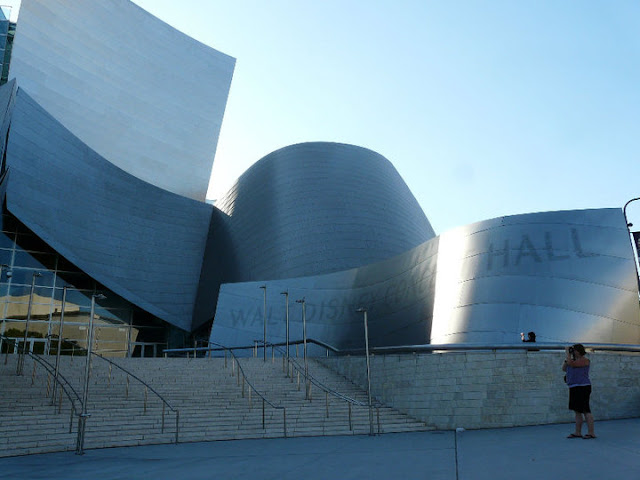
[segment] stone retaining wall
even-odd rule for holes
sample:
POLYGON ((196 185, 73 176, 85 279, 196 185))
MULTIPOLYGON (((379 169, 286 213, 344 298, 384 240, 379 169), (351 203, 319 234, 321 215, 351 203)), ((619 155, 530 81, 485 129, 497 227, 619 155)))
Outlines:
MULTIPOLYGON (((496 352, 465 352, 376 355, 371 357, 371 380, 373 396, 384 403, 440 429, 452 429, 460 427, 472 429, 573 422, 575 416, 568 409, 568 392, 563 380, 564 374, 561 369, 564 353, 539 351, 500 351, 496 352)), ((591 378, 593 385, 591 407, 596 420, 640 417, 640 355, 597 352, 588 355, 591 360, 591 378)), ((366 389, 366 361, 363 355, 322 359, 326 365, 366 389)))

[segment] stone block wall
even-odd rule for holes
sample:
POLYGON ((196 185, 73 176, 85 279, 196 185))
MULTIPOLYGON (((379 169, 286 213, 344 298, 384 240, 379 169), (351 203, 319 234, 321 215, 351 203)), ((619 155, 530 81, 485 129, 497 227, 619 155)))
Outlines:
MULTIPOLYGON (((372 395, 382 402, 440 429, 464 428, 469 429, 506 427, 573 422, 574 414, 568 408, 568 392, 561 367, 565 353, 545 351, 474 351, 463 352, 375 355, 371 357, 371 377, 372 395)), ((640 354, 594 352, 589 354, 593 387, 591 406, 596 420, 636 417, 640 415, 640 354)), ((364 355, 321 359, 327 366, 366 389, 366 360, 364 355)))

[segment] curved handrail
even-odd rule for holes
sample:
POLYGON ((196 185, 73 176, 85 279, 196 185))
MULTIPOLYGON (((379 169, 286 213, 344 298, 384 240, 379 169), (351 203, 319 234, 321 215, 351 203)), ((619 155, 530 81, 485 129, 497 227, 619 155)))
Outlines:
MULTIPOLYGON (((402 353, 433 352, 489 350, 558 350, 562 351, 571 342, 516 342, 514 343, 497 344, 485 343, 433 344, 406 345, 375 347, 370 346, 369 350, 371 354, 402 353)), ((640 344, 585 343, 584 343, 586 349, 593 351, 601 351, 640 352, 640 344)), ((317 345, 339 356, 365 354, 365 348, 353 349, 340 349, 327 343, 309 337, 306 342, 317 345)), ((256 345, 241 345, 243 346, 228 347, 236 350, 244 350, 254 349, 256 345)), ((289 345, 303 344, 304 340, 290 340, 289 345)), ((276 342, 267 344, 280 347, 287 345, 283 342, 276 342)), ((168 352, 188 350, 193 351, 193 349, 182 349, 164 350, 168 352)), ((216 350, 212 349, 202 348, 202 350, 216 350)), ((262 343, 262 339, 255 341, 262 343)))
MULTIPOLYGON (((368 402, 363 402, 355 399, 336 391, 325 385, 314 377, 311 373, 307 373, 306 378, 312 383, 324 391, 336 397, 358 406, 368 406, 368 402)), ((288 361, 293 364, 295 369, 305 376, 304 370, 304 366, 302 365, 294 358, 289 357, 288 361)), ((271 346, 275 348, 284 355, 287 353, 277 345, 267 342, 267 346, 271 346)), ((382 406, 382 404, 376 399, 377 406, 382 406)), ((308 339, 306 343, 310 343, 308 339)))
MULTIPOLYGON (((172 412, 176 414, 176 424, 175 443, 178 443, 179 439, 179 410, 175 408, 149 384, 128 370, 109 359, 93 351, 91 353, 95 356, 119 369, 129 376, 133 378, 143 385, 145 386, 145 401, 144 408, 146 413, 146 391, 150 390, 154 394, 163 402, 163 408, 161 430, 164 434, 164 418, 165 406, 169 408, 172 412)), ((78 347, 80 350, 89 351, 83 347, 78 347)))
MULTIPOLYGON (((360 401, 336 391, 325 385, 310 374, 305 372, 304 366, 300 365, 296 360, 290 357, 289 361, 297 371, 301 373, 303 377, 326 393, 346 402, 349 406, 349 426, 351 431, 353 428, 351 414, 351 406, 369 407, 369 403, 360 401)), ((234 349, 245 350, 250 349, 254 350, 255 346, 249 346, 229 347, 213 342, 208 342, 212 345, 217 345, 217 348, 207 347, 198 347, 175 349, 165 349, 164 354, 181 353, 221 351, 229 351, 237 363, 237 358, 233 352, 234 349)), ((338 353, 338 350, 331 346, 320 341, 307 339, 307 343, 313 343, 338 353)), ((370 406, 378 409, 385 405, 376 399, 374 403, 370 406)), ((280 347, 286 344, 271 343, 267 342, 267 347, 280 347)), ((290 341, 289 345, 303 343, 301 339, 300 341, 290 341)), ((278 348, 284 358, 285 353, 283 349, 278 348)), ((379 417, 378 419, 378 434, 380 431, 379 417)), ((371 423, 369 431, 373 432, 373 426, 371 423)), ((281 406, 278 407, 269 402, 275 408, 285 408, 281 406)), ((305 396, 309 395, 308 389, 305 396)), ((238 365, 241 369, 239 362, 238 365)))
MULTIPOLYGON (((349 409, 349 424, 350 430, 353 430, 353 426, 351 412, 351 405, 369 408, 370 413, 369 418, 370 435, 373 435, 374 430, 372 408, 376 408, 378 421, 378 435, 380 432, 379 409, 385 405, 377 399, 373 397, 371 403, 357 400, 336 391, 325 385, 310 374, 306 368, 293 358, 287 357, 284 349, 267 342, 266 347, 270 345, 280 351, 283 356, 283 360, 286 359, 297 371, 303 375, 307 382, 312 383, 325 392, 327 405, 327 417, 328 415, 328 394, 347 402, 349 409)), ((306 387, 306 397, 311 400, 310 387, 309 383, 306 387)), ((306 343, 309 343, 308 338, 306 343)))
MULTIPOLYGON (((24 345, 21 346, 17 338, 13 339, 2 334, 0 334, 0 339, 7 342, 8 345, 12 343, 16 346, 16 351, 23 354, 26 354, 36 362, 43 366, 49 375, 53 376, 53 381, 58 383, 69 400, 71 404, 71 412, 70 417, 72 419, 74 414, 79 416, 80 414, 73 397, 68 390, 72 392, 79 404, 82 403, 78 393, 76 391, 73 386, 63 375, 58 372, 57 379, 55 373, 55 367, 39 355, 26 350, 24 345)), ((69 432, 71 433, 72 429, 72 420, 70 422, 69 432)), ((60 413, 60 406, 57 412, 60 413)), ((52 399, 53 402, 56 399, 52 399)))
MULTIPOLYGON (((263 430, 265 427, 265 416, 264 409, 265 403, 277 410, 283 410, 283 429, 284 437, 287 438, 286 419, 286 407, 280 405, 276 405, 265 397, 265 396, 256 389, 254 385, 250 382, 234 352, 230 349, 221 344, 210 342, 210 344, 216 345, 218 350, 219 349, 229 352, 238 367, 239 370, 242 374, 243 381, 247 383, 252 391, 256 393, 263 401, 263 430)), ((211 350, 210 347, 197 347, 196 350, 211 350)), ((195 349, 184 349, 184 351, 192 351, 195 349)), ((173 349, 176 350, 183 350, 181 349, 173 349)))

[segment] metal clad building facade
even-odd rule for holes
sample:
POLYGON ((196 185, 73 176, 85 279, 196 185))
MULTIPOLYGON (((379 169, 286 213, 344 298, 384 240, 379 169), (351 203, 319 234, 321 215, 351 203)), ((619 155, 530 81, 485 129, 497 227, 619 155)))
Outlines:
MULTIPOLYGON (((8 211, 68 260, 119 295, 165 321, 186 330, 190 330, 212 207, 208 205, 166 191, 138 179, 105 160, 68 131, 22 90, 18 89, 11 125, 7 154, 7 164, 9 175, 6 199, 8 211)), ((12 86, 8 83, 3 90, 12 86)))
POLYGON ((47 111, 97 153, 129 173, 156 186, 204 202, 235 63, 235 59, 204 45, 174 29, 128 0, 22 0, 10 69, 10 78, 17 78, 20 85, 47 111))
POLYGON ((215 204, 227 217, 227 227, 235 264, 226 281, 243 281, 297 277, 335 272, 369 264, 400 254, 434 237, 434 232, 424 213, 405 183, 389 161, 373 151, 352 145, 324 142, 311 142, 286 147, 267 155, 242 175, 234 187, 215 204))
MULTIPOLYGON (((624 218, 619 208, 538 213, 503 217, 455 229, 398 256, 385 261, 334 274, 265 282, 222 285, 212 336, 215 342, 245 345, 262 338, 264 315, 262 284, 267 286, 267 309, 268 341, 283 342, 285 337, 285 303, 279 291, 287 290, 292 298, 306 300, 308 336, 342 349, 364 347, 361 307, 368 309, 370 342, 374 346, 419 344, 478 343, 483 344, 519 342, 521 332, 535 331, 539 341, 556 342, 640 343, 640 311, 635 263, 624 218)), ((291 302, 292 340, 301 340, 301 306, 291 302)))
POLYGON ((25 318, 33 305, 39 340, 47 345, 60 318, 62 291, 75 291, 69 314, 75 315, 75 344, 82 345, 91 303, 99 291, 109 294, 97 307, 102 332, 120 354, 185 345, 194 330, 211 339, 227 345, 247 345, 261 339, 266 324, 268 341, 284 341, 287 300, 293 340, 302 339, 302 300, 309 337, 346 349, 364 346, 362 306, 367 309, 372 346, 432 343, 514 343, 521 332, 536 331, 538 341, 640 343, 640 311, 634 255, 621 209, 552 212, 504 217, 464 226, 436 237, 427 217, 390 161, 367 148, 328 142, 300 143, 272 152, 252 166, 214 207, 203 203, 235 60, 187 37, 126 0, 23 0, 10 72, 17 79, 0 88, 2 160, 0 190, 6 205, 0 217, 0 309, 0 332, 24 333, 25 318))

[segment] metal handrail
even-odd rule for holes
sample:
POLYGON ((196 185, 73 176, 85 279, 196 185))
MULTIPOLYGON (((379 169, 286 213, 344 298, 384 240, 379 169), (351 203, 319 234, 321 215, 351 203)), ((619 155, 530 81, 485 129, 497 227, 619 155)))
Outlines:
MULTIPOLYGON (((73 432, 72 431, 73 418, 74 414, 80 415, 79 411, 76 406, 76 402, 69 391, 70 389, 78 403, 81 403, 80 397, 72 385, 63 375, 58 372, 57 379, 55 373, 55 366, 43 358, 39 355, 26 350, 24 343, 22 347, 17 339, 13 339, 2 334, 0 334, 0 339, 7 342, 7 350, 5 358, 5 365, 8 354, 8 348, 9 344, 14 343, 16 352, 26 354, 36 362, 43 366, 49 375, 48 380, 53 376, 53 381, 59 385, 71 403, 71 407, 69 433, 73 432), (14 340, 14 342, 9 341, 14 340)), ((62 396, 60 396, 60 401, 58 405, 58 413, 61 413, 61 400, 62 396)), ((35 376, 35 363, 34 365, 34 372, 32 375, 32 382, 35 376)), ((52 404, 55 404, 55 399, 52 397, 52 404)))
MULTIPOLYGON (((353 428, 351 405, 356 406, 369 407, 368 403, 359 401, 341 393, 336 391, 325 385, 310 374, 305 372, 304 366, 300 365, 297 361, 290 357, 289 360, 295 369, 302 374, 306 381, 311 382, 326 393, 344 401, 349 405, 349 426, 351 431, 353 428)), ((232 350, 254 350, 256 346, 249 346, 227 347, 221 344, 214 342, 208 342, 212 345, 216 345, 218 347, 197 347, 174 349, 167 349, 164 351, 165 355, 173 353, 194 353, 194 356, 198 352, 229 351, 233 357, 238 360, 232 350)), ((335 348, 323 342, 315 340, 307 339, 307 343, 312 343, 332 351, 339 352, 335 348)), ((379 408, 383 406, 383 403, 376 399, 374 404, 371 405, 378 410, 378 433, 380 433, 379 408)), ((272 343, 267 342, 267 347, 280 347, 286 344, 272 343)), ((301 344, 304 341, 290 341, 289 345, 301 344)), ((370 424, 370 431, 373 431, 373 424, 370 424)), ((277 349, 284 355, 284 351, 280 348, 277 349)), ((269 402, 275 408, 285 408, 283 407, 278 407, 269 402)), ((255 341, 262 343, 262 340, 255 341)), ((307 390, 307 397, 310 392, 307 390)))
MULTIPOLYGON (((565 347, 571 343, 567 342, 562 343, 542 342, 518 342, 510 344, 437 344, 409 345, 378 347, 370 347, 370 352, 379 354, 400 353, 437 352, 460 351, 476 351, 480 350, 487 351, 507 350, 550 351, 564 351, 565 347)), ((601 343, 583 343, 584 347, 592 351, 640 352, 640 345, 601 343)), ((329 346, 334 353, 338 355, 350 355, 363 354, 365 349, 349 349, 342 350, 329 346)), ((307 342, 312 341, 308 339, 307 342)))
MULTIPOLYGON (((179 439, 179 410, 175 408, 149 384, 123 367, 109 359, 95 352, 90 352, 95 356, 106 362, 110 365, 114 366, 127 374, 127 389, 129 384, 128 379, 129 376, 133 378, 143 385, 145 386, 145 398, 144 409, 146 414, 146 404, 147 392, 149 390, 159 398, 163 403, 163 410, 162 417, 161 432, 164 433, 164 425, 165 405, 170 410, 176 414, 176 424, 175 443, 178 443, 179 439)), ((78 347, 81 350, 88 351, 83 347, 78 347)))
MULTIPOLYGON (((302 373, 305 378, 306 386, 306 397, 311 400, 310 382, 325 392, 326 410, 327 417, 329 416, 328 399, 328 395, 330 395, 344 401, 348 404, 349 412, 349 429, 353 430, 352 414, 351 410, 352 406, 367 407, 371 412, 371 408, 376 408, 377 414, 377 423, 378 435, 381 431, 379 409, 385 405, 376 398, 372 398, 373 402, 371 404, 357 400, 339 392, 325 385, 308 372, 308 370, 296 360, 290 356, 287 358, 286 353, 281 347, 267 342, 267 348, 270 344, 273 350, 274 346, 283 356, 283 362, 286 361, 294 367, 298 374, 302 373)), ((374 429, 372 413, 369 418, 370 435, 373 435, 374 429)), ((289 371, 289 367, 287 365, 287 375, 289 371)), ((322 344, 323 348, 329 345, 322 344)), ((317 344, 322 342, 313 342, 317 344)), ((309 338, 306 342, 309 343, 309 338)))
MULTIPOLYGON (((568 342, 557 343, 553 342, 517 342, 501 344, 466 343, 452 344, 428 344, 370 347, 369 350, 371 354, 405 353, 432 352, 491 350, 526 350, 530 351, 541 350, 555 350, 564 351, 565 347, 572 343, 568 342)), ((640 353, 640 344, 587 343, 583 343, 585 348, 592 351, 609 351, 632 352, 640 353)), ((315 344, 339 356, 365 354, 365 348, 353 349, 340 349, 325 342, 311 338, 307 338, 306 342, 315 344)), ((229 347, 235 350, 247 349, 254 349, 256 345, 245 345, 241 346, 229 347)), ((289 345, 303 344, 303 340, 290 340, 289 345)), ((280 347, 287 345, 283 342, 268 344, 280 347)))
MULTIPOLYGON (((314 377, 311 373, 307 373, 307 379, 322 390, 336 397, 358 406, 368 406, 368 403, 360 401, 338 392, 325 385, 314 377)), ((304 366, 299 364, 299 363, 295 358, 289 357, 289 362, 292 363, 295 369, 300 372, 304 375, 304 366)), ((267 343, 268 346, 274 346, 280 352, 284 354, 284 350, 274 345, 267 343)), ((384 405, 376 399, 378 406, 384 405)), ((309 343, 309 340, 306 341, 309 343)))
MULTIPOLYGON (((284 438, 287 438, 286 415, 286 407, 280 405, 276 405, 265 397, 262 393, 261 394, 248 379, 238 359, 233 351, 221 344, 211 342, 209 343, 217 346, 216 350, 220 349, 229 352, 238 367, 239 372, 238 375, 242 372, 243 384, 246 382, 252 391, 262 399, 263 406, 262 409, 262 416, 263 430, 265 427, 265 403, 275 409, 283 411, 283 430, 284 438)), ((197 347, 196 350, 211 350, 210 347, 197 347)), ((172 351, 181 350, 191 351, 195 349, 174 349, 172 351)), ((243 397, 244 395, 244 387, 243 389, 243 397)))
POLYGON ((274 409, 283 410, 283 429, 284 437, 287 438, 286 415, 286 407, 280 405, 276 405, 259 392, 249 380, 232 348, 213 342, 208 342, 210 346, 204 347, 199 347, 195 346, 190 348, 166 349, 164 351, 164 355, 176 353, 185 353, 188 355, 193 352, 195 356, 199 352, 225 351, 231 354, 233 360, 238 367, 239 371, 238 376, 242 373, 243 383, 243 397, 244 395, 244 381, 248 384, 250 389, 263 400, 263 430, 265 427, 265 413, 264 408, 266 403, 274 409), (215 345, 215 347, 211 347, 211 345, 215 345))

